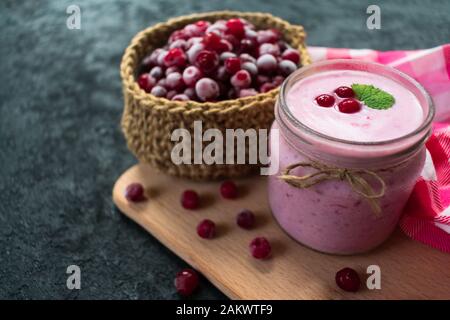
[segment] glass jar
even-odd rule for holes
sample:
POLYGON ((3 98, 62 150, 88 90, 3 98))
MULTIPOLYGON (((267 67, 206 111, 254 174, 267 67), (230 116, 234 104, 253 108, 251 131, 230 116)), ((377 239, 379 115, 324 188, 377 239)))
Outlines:
POLYGON ((275 119, 271 132, 271 166, 276 174, 269 176, 268 187, 269 202, 274 216, 281 228, 297 241, 313 249, 323 252, 335 254, 353 254, 365 252, 374 248, 387 239, 397 225, 403 209, 423 168, 426 155, 424 143, 430 135, 434 109, 431 99, 422 86, 408 76, 392 68, 378 64, 354 60, 330 60, 305 67, 296 71, 283 83, 275 108, 275 119), (369 72, 394 80, 415 95, 423 112, 423 122, 413 132, 391 140, 362 142, 339 139, 314 130, 295 117, 287 102, 286 95, 295 83, 307 77, 330 70, 352 70, 369 72), (288 166, 299 163, 305 164, 318 164, 320 167, 297 166, 289 172, 289 176, 300 177, 316 173, 324 168, 332 169, 326 173, 327 179, 307 187, 298 187, 286 180, 280 179, 288 166), (364 180, 371 189, 368 195, 362 186, 349 183, 348 174, 359 181, 364 180), (278 140, 274 134, 277 129, 278 140), (380 197, 376 197, 375 193, 380 193, 380 197))

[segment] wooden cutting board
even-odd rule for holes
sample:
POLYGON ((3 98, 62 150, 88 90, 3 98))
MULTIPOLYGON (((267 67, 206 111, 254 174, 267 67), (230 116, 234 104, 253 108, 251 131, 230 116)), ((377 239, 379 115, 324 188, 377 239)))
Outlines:
POLYGON ((126 171, 117 181, 113 190, 114 202, 123 213, 143 227, 167 247, 199 271, 230 298, 235 299, 427 299, 431 298, 450 299, 450 255, 441 252, 409 239, 398 230, 382 246, 367 254, 352 256, 338 256, 319 253, 300 245, 283 232, 272 217, 267 201, 266 190, 266 181, 264 177, 254 177, 236 181, 242 194, 240 198, 235 200, 226 200, 221 198, 219 192, 219 182, 194 182, 168 176, 157 172, 147 165, 139 164, 126 171), (381 269, 381 290, 370 290, 365 287, 357 293, 346 293, 336 287, 334 279, 335 273, 343 267, 352 267, 365 276, 368 265, 378 265, 381 269), (248 244, 255 236, 266 236, 270 241, 273 248, 272 258, 261 262, 251 257, 248 250, 248 244), (128 203, 123 194, 125 187, 132 182, 140 182, 145 186, 149 196, 149 200, 138 204, 128 203), (194 211, 184 210, 180 204, 180 194, 187 189, 198 190, 204 204, 201 209, 194 211), (257 227, 250 231, 243 230, 235 225, 236 213, 243 208, 252 209, 257 217, 257 227), (203 240, 196 235, 196 226, 204 217, 216 221, 218 234, 214 240, 203 240))

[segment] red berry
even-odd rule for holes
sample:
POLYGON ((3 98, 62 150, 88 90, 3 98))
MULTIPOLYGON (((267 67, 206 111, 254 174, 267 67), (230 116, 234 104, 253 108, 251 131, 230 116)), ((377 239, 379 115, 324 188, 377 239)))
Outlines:
POLYGON ((191 99, 187 96, 188 95, 183 94, 177 94, 171 98, 171 100, 176 101, 187 101, 191 99))
POLYGON ((178 72, 179 74, 180 70, 177 66, 173 66, 168 68, 167 68, 165 72, 165 76, 166 76, 172 73, 177 72, 178 72))
POLYGON ((187 296, 191 295, 195 290, 198 286, 199 282, 199 278, 198 275, 194 270, 190 269, 185 269, 177 273, 174 283, 177 291, 182 295, 187 296))
POLYGON ((230 34, 225 34, 223 37, 223 39, 230 43, 233 49, 234 48, 238 48, 240 44, 240 40, 235 37, 234 35, 230 34))
POLYGON ((239 57, 243 63, 248 62, 250 62, 256 64, 256 60, 252 55, 245 53, 241 53, 239 57))
POLYGON ((139 183, 133 183, 129 185, 128 185, 125 190, 125 197, 128 201, 133 202, 139 202, 145 200, 145 191, 143 186, 139 183))
POLYGON ((281 85, 283 82, 285 78, 282 76, 278 75, 276 76, 272 79, 272 83, 276 85, 277 86, 281 85))
POLYGON ((335 91, 336 95, 342 98, 351 98, 355 96, 353 89, 349 87, 345 86, 340 86, 342 87, 338 87, 335 91))
POLYGON ((177 95, 177 91, 175 90, 171 90, 167 92, 166 97, 167 99, 172 100, 173 97, 177 95))
POLYGON ((229 51, 225 52, 224 52, 220 54, 220 61, 225 61, 226 59, 236 57, 236 54, 232 52, 227 52, 229 51))
POLYGON ((300 60, 300 55, 298 51, 294 49, 286 49, 282 54, 282 58, 285 60, 289 60, 293 62, 297 65, 299 64, 300 60))
POLYGON ((335 98, 332 96, 328 94, 324 94, 317 96, 315 99, 318 105, 322 107, 331 107, 333 106, 335 102, 335 98))
POLYGON ((220 43, 222 39, 217 33, 211 32, 209 33, 207 33, 203 38, 203 44, 204 44, 206 49, 210 50, 215 51, 221 46, 220 43))
POLYGON ((170 44, 175 41, 179 39, 187 40, 189 37, 189 36, 185 31, 181 30, 175 30, 170 36, 168 42, 170 44))
POLYGON ((173 48, 168 51, 168 52, 164 57, 163 61, 165 66, 168 67, 176 66, 179 67, 183 67, 186 63, 187 59, 185 54, 183 50, 179 48, 173 48))
POLYGON ((225 66, 220 66, 217 70, 215 76, 215 77, 217 80, 225 82, 225 81, 229 80, 230 76, 230 75, 226 70, 225 66))
POLYGON ((237 18, 233 19, 231 19, 226 22, 227 32, 228 33, 232 34, 234 36, 239 39, 243 38, 245 35, 244 23, 239 19, 237 18))
POLYGON ((161 51, 158 56, 157 59, 157 65, 163 67, 165 67, 164 63, 164 59, 165 57, 168 53, 169 52, 165 50, 161 50, 161 51))
POLYGON ((257 59, 257 66, 259 71, 265 73, 273 73, 277 68, 277 61, 275 57, 269 54, 264 54, 257 59))
POLYGON ((266 83, 270 82, 270 78, 267 76, 259 74, 256 78, 256 83, 260 86, 264 84, 265 83, 266 83))
POLYGON ((251 62, 246 62, 242 64, 241 68, 244 70, 248 71, 251 75, 252 76, 257 76, 258 74, 258 70, 257 65, 251 62))
POLYGON ((216 230, 216 226, 214 222, 208 219, 205 219, 198 224, 197 229, 197 234, 202 238, 207 239, 211 239, 215 236, 216 230))
POLYGON ((233 199, 237 197, 238 195, 238 189, 236 185, 233 181, 229 181, 229 180, 223 182, 220 187, 220 192, 222 196, 223 197, 227 199, 233 199))
POLYGON ((216 81, 213 80, 209 78, 202 78, 196 83, 195 88, 196 94, 202 102, 203 101, 214 101, 219 95, 220 91, 219 86, 216 81))
POLYGON ((255 217, 252 211, 245 209, 244 209, 237 215, 236 220, 237 225, 244 229, 250 229, 254 226, 255 222, 255 217))
POLYGON ((353 292, 355 292, 359 290, 361 283, 358 273, 354 270, 350 268, 344 268, 336 273, 335 280, 337 285, 342 289, 346 291, 353 292))
POLYGON ((195 89, 193 88, 186 88, 184 92, 185 95, 191 100, 196 100, 196 98, 195 89))
POLYGON ((241 70, 239 71, 233 75, 230 81, 233 86, 239 88, 246 88, 250 86, 251 82, 251 76, 249 72, 245 70, 241 70))
POLYGON ((359 111, 360 111, 361 107, 360 103, 356 100, 351 98, 341 101, 338 105, 338 108, 340 112, 345 113, 355 113, 359 111))
POLYGON ((245 38, 241 40, 240 45, 240 52, 244 53, 248 53, 253 54, 256 50, 257 45, 256 40, 247 38, 245 38))
POLYGON ((153 78, 157 80, 161 79, 163 77, 164 73, 162 68, 158 66, 155 66, 150 70, 149 75, 153 78))
POLYGON ((153 87, 156 83, 156 81, 154 78, 150 77, 148 73, 143 73, 145 74, 140 75, 138 79, 138 84, 140 88, 147 92, 150 92, 153 87))
POLYGON ((167 90, 163 87, 159 85, 156 86, 152 88, 154 89, 151 90, 151 94, 157 97, 165 97, 167 93, 167 90))
POLYGON ((182 39, 177 39, 179 40, 176 40, 170 44, 169 49, 180 48, 182 50, 186 50, 188 46, 188 44, 186 40, 182 39))
POLYGON ((265 83, 263 84, 262 84, 259 91, 262 93, 265 93, 274 89, 278 86, 277 85, 273 83, 265 83))
POLYGON ((251 253, 254 258, 259 259, 264 259, 268 257, 270 255, 271 251, 271 247, 269 242, 266 238, 262 237, 257 237, 251 241, 249 248, 251 253))
POLYGON ((232 57, 225 60, 224 63, 226 71, 230 74, 234 74, 240 70, 241 68, 241 61, 239 58, 235 57, 232 57))
POLYGON ((239 91, 239 98, 247 97, 257 95, 258 93, 255 89, 251 88, 246 88, 248 89, 243 89, 239 91))
POLYGON ((196 22, 195 25, 198 28, 203 32, 205 32, 207 29, 211 24, 210 22, 202 20, 200 20, 196 22))
POLYGON ((195 64, 198 68, 204 72, 210 72, 217 68, 219 64, 219 58, 216 52, 205 50, 201 50, 203 51, 199 52, 195 60, 195 64))
POLYGON ((270 54, 274 56, 279 56, 280 54, 280 49, 278 45, 279 44, 266 43, 264 43, 260 45, 258 51, 259 56, 266 54, 270 54))
POLYGON ((170 89, 177 90, 175 91, 180 92, 184 90, 185 86, 182 76, 179 72, 174 72, 167 75, 166 80, 167 87, 170 89))
POLYGON ((159 48, 157 49, 156 49, 151 53, 147 62, 148 63, 152 65, 152 66, 156 66, 158 63, 157 61, 160 54, 163 50, 164 49, 159 48))
POLYGON ((293 62, 289 60, 282 60, 279 64, 278 69, 279 67, 279 71, 283 76, 287 76, 286 77, 292 73, 297 69, 297 65, 293 62))
POLYGON ((201 71, 197 67, 193 66, 188 66, 184 71, 182 76, 185 84, 190 87, 194 87, 197 81, 201 79, 203 75, 201 71))
POLYGON ((200 200, 199 196, 196 191, 191 190, 187 190, 182 193, 181 199, 181 203, 184 208, 187 209, 193 210, 198 208, 200 204, 200 200))
POLYGON ((259 44, 266 43, 274 43, 278 41, 280 37, 279 33, 273 29, 269 30, 262 30, 257 32, 257 40, 259 44))
POLYGON ((196 24, 189 24, 185 26, 183 30, 189 37, 194 37, 204 35, 202 34, 206 31, 207 27, 200 25, 202 26, 200 26, 196 24))
POLYGON ((194 64, 198 55, 205 47, 203 43, 194 43, 187 52, 188 59, 191 64, 194 64))

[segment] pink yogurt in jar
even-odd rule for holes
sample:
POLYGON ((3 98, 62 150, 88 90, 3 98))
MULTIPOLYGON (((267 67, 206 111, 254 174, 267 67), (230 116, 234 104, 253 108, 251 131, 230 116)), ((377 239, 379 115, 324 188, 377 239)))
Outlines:
MULTIPOLYGON (((269 177, 269 201, 274 217, 287 233, 302 244, 319 251, 336 254, 354 254, 371 250, 387 239, 398 223, 402 210, 423 167, 425 159, 424 143, 429 135, 434 109, 428 94, 415 80, 396 70, 379 64, 353 60, 331 60, 314 64, 296 71, 283 84, 275 109, 276 119, 271 130, 271 165, 279 168, 278 173, 269 177), (279 178, 286 167, 298 163, 319 164, 323 167, 374 172, 385 184, 383 195, 375 200, 380 211, 376 212, 368 199, 355 191, 343 177, 325 180, 306 188, 295 186, 279 178), (360 101, 360 110, 353 113, 342 113, 337 105, 344 99, 336 95, 335 89, 341 86, 351 87, 353 84, 371 85, 392 95, 395 101, 392 107, 383 110, 371 108, 360 101), (335 103, 330 107, 319 106, 314 98, 322 94, 328 94, 334 97, 335 103), (275 140, 274 130, 278 130, 279 140, 275 140)), ((374 194, 382 191, 382 183, 372 175, 361 173, 361 177, 370 184, 374 194)), ((298 166, 288 174, 300 177, 318 172, 316 168, 298 166)))

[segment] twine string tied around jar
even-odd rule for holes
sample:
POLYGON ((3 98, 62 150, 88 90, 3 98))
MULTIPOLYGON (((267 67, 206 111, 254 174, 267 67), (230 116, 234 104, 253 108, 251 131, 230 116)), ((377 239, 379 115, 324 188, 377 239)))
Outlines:
POLYGON ((319 162, 311 161, 313 162, 302 162, 289 165, 283 170, 278 178, 295 187, 303 189, 308 188, 327 180, 335 180, 346 181, 354 192, 360 195, 366 199, 374 212, 379 217, 381 210, 378 199, 384 196, 386 188, 386 185, 384 181, 376 172, 363 169, 356 169, 332 167, 319 162), (312 168, 317 170, 313 173, 300 176, 290 174, 291 171, 297 167, 312 168), (370 185, 365 176, 370 176, 379 182, 380 186, 378 192, 370 185))

